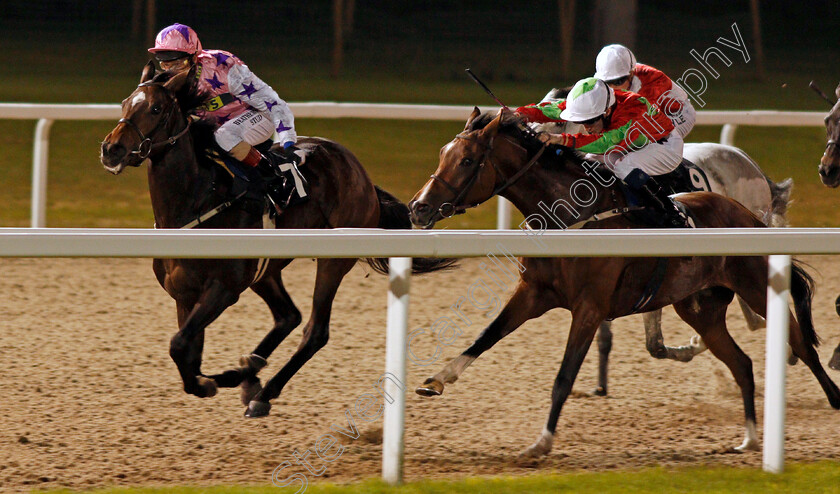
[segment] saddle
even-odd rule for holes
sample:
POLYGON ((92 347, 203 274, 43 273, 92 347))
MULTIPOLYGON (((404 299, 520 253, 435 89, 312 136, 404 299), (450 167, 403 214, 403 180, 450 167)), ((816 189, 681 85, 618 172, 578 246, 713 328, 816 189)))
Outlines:
POLYGON ((298 166, 305 164, 306 154, 304 150, 298 150, 294 153, 300 158, 300 163, 289 162, 281 156, 271 151, 272 141, 268 140, 254 147, 264 155, 271 159, 279 173, 277 180, 268 180, 262 176, 256 168, 247 166, 225 153, 215 149, 208 149, 208 157, 231 175, 232 183, 229 194, 233 198, 242 198, 247 209, 261 212, 267 209, 272 212, 272 216, 278 212, 308 199, 307 187, 308 183, 298 166), (280 205, 268 198, 269 186, 274 197, 281 196, 280 205), (268 207, 271 203, 275 207, 268 207))
MULTIPOLYGON (((680 164, 670 173, 649 178, 659 187, 668 193, 669 199, 678 210, 687 218, 690 225, 696 227, 699 223, 692 213, 681 203, 674 200, 675 196, 684 193, 702 191, 710 191, 711 189, 708 179, 703 171, 698 168, 690 161, 683 158, 680 164)), ((621 181, 618 181, 632 210, 625 215, 632 221, 647 226, 662 227, 662 213, 649 205, 636 192, 621 181)))

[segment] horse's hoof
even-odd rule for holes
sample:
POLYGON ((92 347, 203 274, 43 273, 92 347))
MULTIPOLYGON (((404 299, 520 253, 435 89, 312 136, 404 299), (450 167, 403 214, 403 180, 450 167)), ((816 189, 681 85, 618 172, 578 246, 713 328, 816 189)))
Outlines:
POLYGON ((243 406, 249 406, 250 403, 262 389, 261 382, 257 377, 252 380, 245 380, 241 383, 240 388, 241 388, 240 395, 243 406))
POLYGON ((198 396, 206 398, 212 397, 216 395, 218 390, 216 382, 212 379, 204 376, 197 376, 197 382, 199 390, 200 390, 198 396))
POLYGON ((739 453, 743 453, 747 451, 759 451, 760 449, 758 441, 754 439, 749 440, 745 440, 740 446, 733 448, 733 451, 739 453))
POLYGON ((527 448, 518 455, 519 459, 533 459, 540 458, 548 454, 551 448, 537 442, 531 446, 527 448))
POLYGON ((272 405, 268 402, 263 402, 252 400, 248 405, 244 415, 249 418, 256 418, 268 416, 272 405))
POLYGON ((834 370, 840 370, 840 349, 836 349, 833 354, 833 355, 828 364, 829 368, 833 369, 834 370))
POLYGON ((264 367, 267 365, 267 360, 259 355, 253 354, 248 355, 242 355, 239 360, 240 369, 245 372, 249 373, 253 373, 255 375, 264 367))
POLYGON ((595 396, 606 396, 607 394, 607 390, 605 387, 599 386, 594 389, 592 394, 595 396))
POLYGON ((423 384, 416 389, 416 393, 422 396, 438 396, 442 394, 444 389, 444 385, 442 382, 438 381, 433 378, 428 378, 423 384))
POLYGON ((698 335, 693 335, 690 340, 690 346, 694 348, 695 354, 698 354, 706 350, 707 348, 706 344, 703 342, 702 338, 698 335))

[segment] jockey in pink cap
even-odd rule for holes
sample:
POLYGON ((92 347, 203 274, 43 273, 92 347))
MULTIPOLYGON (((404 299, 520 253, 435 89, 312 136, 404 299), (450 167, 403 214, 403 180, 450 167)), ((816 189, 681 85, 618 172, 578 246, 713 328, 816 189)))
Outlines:
MULTIPOLYGON (((294 194, 296 180, 282 180, 282 171, 301 164, 303 153, 295 147, 297 138, 294 126, 294 118, 286 102, 268 85, 251 72, 247 65, 231 53, 220 50, 204 50, 194 30, 186 25, 176 23, 161 30, 156 38, 154 47, 149 50, 159 62, 162 69, 180 71, 196 68, 196 78, 199 90, 211 96, 200 115, 205 118, 215 118, 219 125, 214 134, 217 144, 234 158, 251 167, 255 167, 266 180, 269 198, 279 210, 285 208, 294 194), (264 155, 253 147, 273 137, 275 142, 282 143, 282 149, 277 152, 269 152, 264 155)), ((296 195, 301 199, 306 198, 306 192, 299 186, 296 195)))

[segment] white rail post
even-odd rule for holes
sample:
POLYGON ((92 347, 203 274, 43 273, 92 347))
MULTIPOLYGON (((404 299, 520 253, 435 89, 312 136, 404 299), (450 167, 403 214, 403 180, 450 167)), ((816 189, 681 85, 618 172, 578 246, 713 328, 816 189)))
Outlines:
POLYGON ((394 398, 393 402, 385 401, 383 432, 382 467, 383 480, 392 485, 401 483, 403 479, 404 433, 406 367, 406 338, 408 323, 409 289, 412 263, 411 258, 399 257, 389 259, 389 282, 386 348, 386 373, 389 373, 404 385, 402 389, 389 379, 384 381, 384 392, 394 398))
POLYGON ((47 179, 49 144, 49 135, 53 120, 42 118, 37 123, 34 139, 33 152, 32 187, 31 198, 31 227, 36 228, 40 228, 45 227, 46 209, 47 179))
POLYGON ((725 145, 734 146, 734 139, 737 128, 737 124, 727 124, 729 123, 723 125, 721 132, 720 143, 725 145))
POLYGON ((497 204, 497 230, 501 230, 510 229, 511 217, 511 202, 501 196, 497 196, 498 203, 497 204))
POLYGON ((784 465, 784 447, 786 392, 785 388, 790 310, 789 308, 791 261, 790 255, 770 255, 768 267, 766 354, 764 421, 763 470, 774 473, 782 473, 784 465))

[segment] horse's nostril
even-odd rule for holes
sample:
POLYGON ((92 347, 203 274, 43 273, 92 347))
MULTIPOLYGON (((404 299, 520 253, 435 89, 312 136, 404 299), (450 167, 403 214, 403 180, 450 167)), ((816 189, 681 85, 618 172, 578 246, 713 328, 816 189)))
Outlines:
POLYGON ((430 210, 430 206, 428 204, 419 202, 415 202, 413 206, 414 206, 414 211, 417 213, 425 213, 429 211, 430 210))

